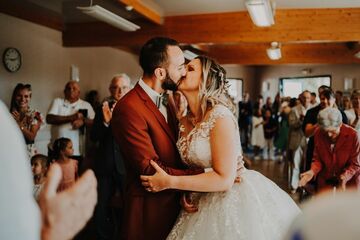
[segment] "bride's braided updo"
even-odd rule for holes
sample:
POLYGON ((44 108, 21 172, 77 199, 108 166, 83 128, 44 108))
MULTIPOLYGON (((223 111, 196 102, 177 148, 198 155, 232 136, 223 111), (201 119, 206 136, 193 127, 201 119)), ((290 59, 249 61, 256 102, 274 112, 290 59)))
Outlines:
POLYGON ((218 64, 212 59, 208 57, 204 56, 195 57, 200 60, 202 64, 202 80, 199 87, 199 98, 201 105, 201 114, 203 119, 206 112, 209 107, 211 108, 218 104, 224 105, 228 108, 235 114, 235 106, 228 92, 229 87, 229 83, 226 78, 226 73, 225 69, 218 64))

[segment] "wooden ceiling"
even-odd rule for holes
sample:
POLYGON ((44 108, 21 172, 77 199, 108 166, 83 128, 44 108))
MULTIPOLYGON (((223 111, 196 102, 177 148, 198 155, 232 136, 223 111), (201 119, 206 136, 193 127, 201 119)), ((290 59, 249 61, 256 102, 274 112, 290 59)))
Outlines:
POLYGON ((65 22, 64 14, 60 14, 24 0, 14 0, 10 1, 0 0, 0 12, 24 19, 62 31, 63 35, 63 45, 67 47, 110 46, 137 53, 142 44, 152 36, 169 36, 179 41, 184 47, 196 52, 205 54, 217 59, 220 63, 227 64, 258 65, 289 64, 337 64, 360 63, 360 59, 355 58, 354 54, 360 50, 360 8, 304 9, 276 9, 275 25, 267 28, 255 27, 246 11, 236 12, 162 17, 153 9, 143 4, 138 0, 117 0, 116 4, 122 9, 126 5, 133 5, 131 21, 141 26, 141 29, 135 32, 124 32, 105 23, 93 21, 89 22, 65 22), (266 50, 272 41, 281 42, 282 59, 274 61, 269 59, 266 54, 266 50))

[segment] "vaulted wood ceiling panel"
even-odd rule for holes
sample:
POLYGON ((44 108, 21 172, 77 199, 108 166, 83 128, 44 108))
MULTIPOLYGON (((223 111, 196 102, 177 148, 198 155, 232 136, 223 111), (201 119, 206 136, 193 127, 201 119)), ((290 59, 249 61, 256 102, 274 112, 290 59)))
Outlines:
MULTIPOLYGON (((70 39, 82 34, 91 35, 96 33, 101 34, 113 33, 117 40, 112 42, 117 45, 142 44, 151 36, 160 35, 167 35, 176 39, 182 43, 194 44, 199 43, 225 44, 228 43, 260 43, 276 41, 283 42, 321 42, 334 41, 343 42, 360 40, 360 8, 354 9, 326 9, 304 10, 278 10, 276 17, 276 24, 268 28, 260 28, 253 25, 247 13, 247 12, 195 15, 186 16, 166 17, 164 26, 156 26, 144 23, 141 30, 133 33, 126 33, 119 30, 114 31, 99 24, 89 25, 84 29, 85 26, 77 24, 73 26, 70 23, 64 33, 65 45, 72 45, 70 39), (70 40, 67 41, 69 35, 70 40)), ((83 45, 91 44, 95 41, 84 37, 83 45)), ((95 45, 108 45, 106 41, 95 45)))

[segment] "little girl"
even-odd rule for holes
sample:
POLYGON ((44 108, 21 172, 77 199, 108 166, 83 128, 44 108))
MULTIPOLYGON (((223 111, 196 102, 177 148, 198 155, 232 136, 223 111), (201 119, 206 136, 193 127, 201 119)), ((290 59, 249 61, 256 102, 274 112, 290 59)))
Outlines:
POLYGON ((45 155, 39 154, 35 154, 31 159, 31 163, 34 180, 33 195, 37 202, 39 200, 39 196, 43 188, 44 184, 46 180, 47 166, 47 158, 45 155))
POLYGON ((67 138, 60 138, 54 141, 53 148, 55 160, 60 166, 62 170, 62 179, 57 190, 58 192, 66 189, 72 186, 75 182, 78 177, 78 162, 75 160, 70 158, 73 154, 73 146, 71 140, 67 138))

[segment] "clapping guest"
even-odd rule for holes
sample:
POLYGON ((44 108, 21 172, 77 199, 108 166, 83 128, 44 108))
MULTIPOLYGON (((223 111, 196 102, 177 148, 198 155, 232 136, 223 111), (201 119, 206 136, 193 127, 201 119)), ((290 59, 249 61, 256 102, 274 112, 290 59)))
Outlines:
MULTIPOLYGON (((318 88, 320 100, 320 104, 312 108, 307 111, 303 123, 302 128, 306 137, 309 138, 307 148, 305 170, 309 170, 311 163, 313 154, 314 146, 314 141, 313 137, 314 133, 318 126, 317 122, 317 118, 319 111, 328 107, 335 108, 339 109, 335 103, 335 95, 331 88, 327 86, 323 85, 318 88)), ((344 112, 340 110, 342 115, 342 119, 343 123, 348 124, 348 120, 344 112)))
POLYGON ((123 196, 125 177, 125 168, 122 155, 120 153, 120 149, 114 138, 111 128, 112 111, 116 104, 130 89, 130 78, 125 74, 120 74, 115 76, 114 76, 110 83, 109 88, 110 96, 103 101, 103 105, 97 108, 91 133, 91 139, 96 145, 94 157, 94 169, 98 182, 98 203, 95 209, 94 217, 95 217, 97 239, 113 239, 117 228, 116 223, 120 221, 120 214, 114 214, 114 209, 109 207, 112 197, 116 195, 120 200, 123 196))
POLYGON ((32 95, 31 84, 24 84, 20 83, 16 85, 16 86, 13 92, 11 100, 10 111, 15 120, 19 127, 25 139, 29 157, 30 158, 37 152, 34 143, 36 136, 41 125, 44 121, 42 116, 40 112, 30 108, 30 103, 32 95))
POLYGON ((319 128, 316 129, 314 134, 315 144, 313 155, 313 159, 310 170, 302 174, 299 186, 305 186, 308 182, 314 178, 316 180, 318 191, 340 187, 345 190, 346 187, 353 186, 360 190, 360 148, 359 137, 356 131, 347 125, 342 123, 342 117, 341 113, 338 109, 327 107, 319 112, 318 119, 318 124, 319 128))

